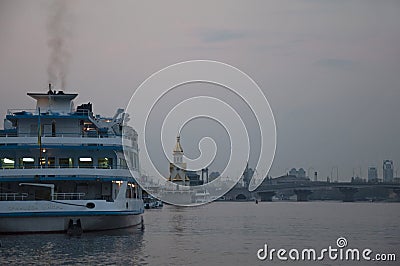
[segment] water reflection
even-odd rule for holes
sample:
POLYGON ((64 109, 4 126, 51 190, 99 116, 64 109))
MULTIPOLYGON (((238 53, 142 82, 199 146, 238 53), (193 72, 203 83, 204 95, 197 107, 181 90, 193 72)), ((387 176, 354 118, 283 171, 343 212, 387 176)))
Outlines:
POLYGON ((96 264, 100 262, 112 264, 130 264, 145 263, 145 258, 143 255, 143 238, 144 232, 135 227, 134 228, 114 230, 98 232, 88 232, 79 237, 70 237, 64 234, 36 234, 14 235, 5 235, 1 236, 2 246, 0 250, 0 260, 3 265, 7 263, 18 264, 34 263, 43 264, 74 264, 78 263, 87 264, 96 264))

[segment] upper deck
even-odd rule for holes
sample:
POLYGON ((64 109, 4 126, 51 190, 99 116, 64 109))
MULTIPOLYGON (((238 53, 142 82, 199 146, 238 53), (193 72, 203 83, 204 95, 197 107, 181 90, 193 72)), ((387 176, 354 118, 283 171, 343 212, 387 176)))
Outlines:
MULTIPOLYGON (((123 122, 126 117, 123 109, 118 109, 115 115, 111 118, 92 114, 92 103, 83 104, 74 109, 73 99, 79 94, 52 91, 50 85, 48 93, 28 93, 28 95, 36 100, 36 109, 8 109, 4 124, 4 129, 0 131, 0 144, 8 145, 17 143, 22 144, 33 144, 38 142, 37 138, 42 138, 42 143, 53 144, 92 144, 121 145, 123 122)), ((128 128, 124 128, 124 137, 132 140, 132 147, 136 148, 137 134, 133 129, 128 128)))
POLYGON ((45 93, 28 93, 28 95, 36 100, 36 109, 9 109, 4 122, 4 129, 0 131, 0 177, 4 180, 5 176, 12 179, 16 178, 40 176, 74 176, 78 177, 87 176, 96 177, 129 176, 128 164, 135 169, 139 169, 138 156, 137 132, 132 128, 124 127, 123 123, 127 116, 122 109, 118 109, 114 117, 104 117, 93 114, 91 103, 83 104, 74 109, 73 99, 78 95, 52 91, 50 86, 49 91, 45 93), (128 145, 128 163, 124 157, 123 145, 128 145), (122 141, 123 133, 128 142, 122 141))

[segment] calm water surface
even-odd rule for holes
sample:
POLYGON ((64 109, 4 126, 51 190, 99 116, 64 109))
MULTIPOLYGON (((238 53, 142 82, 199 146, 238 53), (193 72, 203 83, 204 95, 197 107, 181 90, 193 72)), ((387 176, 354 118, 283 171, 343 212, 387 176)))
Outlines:
POLYGON ((396 253, 397 262, 350 262, 323 260, 318 265, 400 265, 400 203, 388 203, 290 202, 263 202, 257 205, 253 202, 216 202, 201 207, 185 208, 166 206, 159 210, 147 210, 144 216, 145 222, 144 232, 136 228, 84 234, 80 237, 71 237, 61 234, 11 235, 1 235, 0 260, 1 265, 25 265, 29 264, 60 265, 80 264, 86 265, 222 265, 317 265, 317 262, 306 262, 258 261, 256 254, 257 250, 263 247, 266 242, 270 248, 298 249, 309 248, 322 249, 331 245, 336 248, 336 239, 341 236, 345 237, 350 248, 369 248, 376 252, 396 253))

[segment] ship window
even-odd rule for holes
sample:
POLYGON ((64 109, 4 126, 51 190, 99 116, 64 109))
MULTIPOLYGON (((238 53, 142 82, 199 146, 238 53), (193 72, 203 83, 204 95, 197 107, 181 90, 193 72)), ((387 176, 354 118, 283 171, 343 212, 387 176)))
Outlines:
POLYGON ((20 158, 20 166, 22 166, 24 168, 34 168, 35 159, 30 157, 23 157, 25 158, 20 158))
POLYGON ((43 136, 51 136, 51 131, 52 127, 51 124, 43 124, 43 130, 42 132, 43 136))
POLYGON ((7 158, 2 158, 0 162, 1 169, 2 168, 9 169, 13 169, 15 166, 15 161, 13 159, 7 158))
POLYGON ((133 196, 132 193, 133 195, 131 187, 127 187, 126 192, 126 198, 133 198, 133 196))
POLYGON ((39 132, 40 134, 39 128, 37 124, 32 124, 34 125, 30 125, 30 136, 38 136, 39 132))
POLYGON ((123 158, 119 158, 119 167, 123 169, 126 169, 127 168, 127 164, 125 159, 123 158))
POLYGON ((54 168, 55 166, 55 157, 48 157, 48 159, 47 164, 49 168, 54 168))
POLYGON ((139 167, 139 159, 137 154, 135 152, 134 156, 135 164, 135 169, 138 169, 139 167))
POLYGON ((113 161, 112 158, 98 158, 98 168, 112 168, 113 161))
POLYGON ((42 157, 40 159, 40 165, 41 167, 45 166, 46 162, 46 158, 42 157))
POLYGON ((133 183, 128 183, 128 185, 126 191, 126 198, 137 198, 138 194, 137 193, 137 186, 133 183))
POLYGON ((52 137, 55 137, 56 135, 56 122, 54 121, 52 121, 52 126, 51 124, 52 128, 51 126, 52 130, 51 128, 52 132, 51 130, 52 134, 52 137))
POLYGON ((73 158, 59 158, 59 164, 60 168, 72 168, 73 166, 73 158))
POLYGON ((79 160, 79 167, 84 168, 89 168, 93 167, 93 159, 90 157, 80 157, 79 160))
POLYGON ((138 186, 137 186, 134 184, 132 184, 133 194, 134 192, 133 198, 138 198, 138 186))

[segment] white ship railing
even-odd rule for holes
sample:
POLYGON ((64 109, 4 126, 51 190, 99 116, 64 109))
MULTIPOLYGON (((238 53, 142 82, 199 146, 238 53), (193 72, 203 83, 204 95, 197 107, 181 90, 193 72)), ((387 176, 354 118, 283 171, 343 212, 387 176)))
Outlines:
POLYGON ((10 201, 23 200, 27 198, 28 196, 28 194, 26 193, 0 193, 0 200, 3 201, 10 201))
POLYGON ((82 199, 85 195, 85 193, 54 193, 53 199, 56 200, 78 200, 82 199))
POLYGON ((106 169, 104 170, 111 169, 122 169, 126 170, 130 168, 127 166, 106 166, 108 167, 102 166, 76 166, 70 167, 67 165, 62 166, 58 165, 56 166, 22 166, 10 168, 11 167, 0 167, 0 170, 4 170, 23 169, 106 169))
POLYGON ((38 109, 8 109, 7 111, 7 115, 13 115, 26 114, 37 115, 38 113, 38 109))
MULTIPOLYGON (((103 133, 91 132, 89 133, 58 133, 52 134, 54 133, 42 133, 42 138, 46 137, 50 137, 55 138, 53 137, 65 138, 69 137, 80 138, 120 138, 123 136, 111 133, 103 133)), ((10 133, 4 133, 3 132, 2 137, 8 138, 23 137, 36 137, 37 139, 37 132, 33 133, 29 132, 28 133, 24 132, 12 132, 10 133)))
POLYGON ((85 167, 76 168, 78 167, 70 168, 30 168, 26 167, 25 169, 21 169, 17 168, 14 169, 0 168, 0 179, 7 177, 12 177, 19 178, 23 176, 85 176, 108 177, 122 177, 131 178, 132 176, 129 169, 125 168, 121 168, 117 169, 113 168, 103 168, 93 167, 89 168, 85 167))
MULTIPOLYGON (((69 145, 67 144, 76 145, 104 145, 121 146, 123 145, 121 136, 107 137, 79 137, 81 136, 73 137, 68 137, 62 136, 64 137, 42 137, 41 139, 42 145, 69 145)), ((5 145, 9 144, 16 145, 14 144, 23 145, 38 145, 38 136, 25 136, 27 137, 16 136, 10 137, 12 136, 2 137, 0 135, 0 143, 5 145)))
MULTIPOLYGON (((85 145, 120 146, 124 146, 132 148, 137 149, 136 144, 127 143, 123 143, 121 136, 114 135, 116 136, 102 137, 88 137, 78 136, 74 137, 70 136, 50 137, 51 136, 42 137, 41 140, 42 145, 85 145)), ((0 144, 9 145, 38 145, 38 136, 29 136, 24 137, 18 136, 9 136, 3 137, 0 132, 0 144)))
MULTIPOLYGON (((69 113, 46 110, 48 111, 41 110, 40 114, 45 118, 45 117, 49 115, 72 116, 76 115, 77 116, 82 115, 86 115, 92 117, 93 117, 93 113, 89 110, 81 109, 73 112, 67 112, 69 113)), ((36 109, 8 109, 7 111, 7 115, 17 116, 18 115, 38 115, 40 110, 36 109)))

